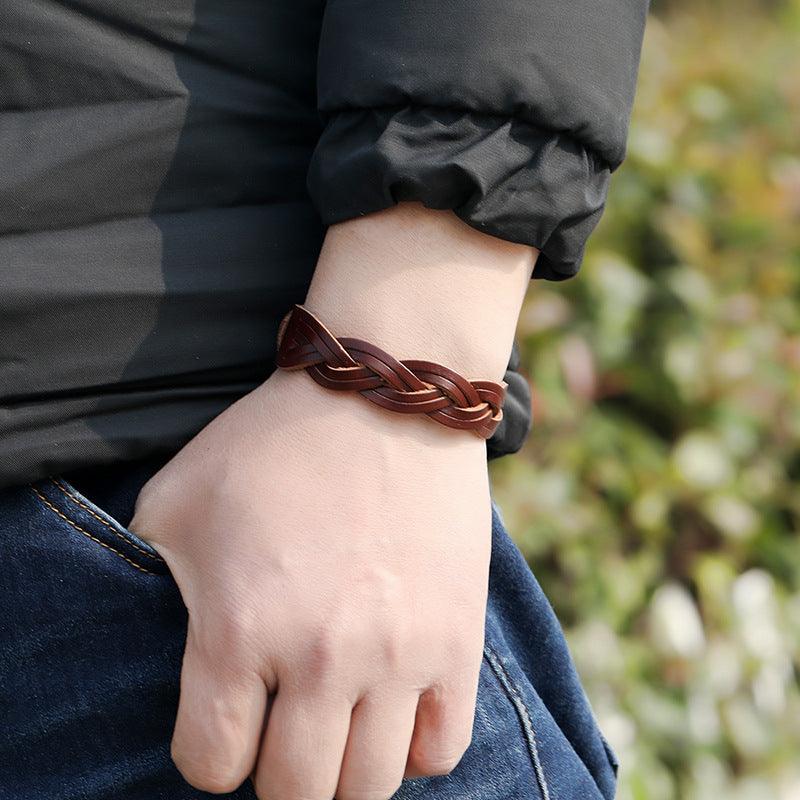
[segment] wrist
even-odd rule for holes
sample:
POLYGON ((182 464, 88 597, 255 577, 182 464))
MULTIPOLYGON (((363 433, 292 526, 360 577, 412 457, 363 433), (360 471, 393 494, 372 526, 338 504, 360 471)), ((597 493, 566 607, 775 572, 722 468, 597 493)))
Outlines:
POLYGON ((450 212, 429 210, 415 203, 402 203, 394 208, 330 227, 304 305, 336 335, 366 339, 400 359, 425 359, 445 365, 469 379, 501 380, 508 360, 518 315, 538 252, 533 248, 508 242, 477 232, 450 212))
POLYGON ((257 391, 268 394, 271 403, 278 403, 278 413, 283 425, 304 431, 310 419, 323 424, 326 429, 346 430, 351 435, 360 439, 366 436, 386 437, 406 442, 413 448, 426 447, 461 450, 465 454, 473 452, 485 459, 485 441, 466 431, 449 428, 430 419, 423 414, 403 414, 387 410, 368 401, 357 392, 332 390, 319 385, 303 370, 289 371, 278 368, 257 391))

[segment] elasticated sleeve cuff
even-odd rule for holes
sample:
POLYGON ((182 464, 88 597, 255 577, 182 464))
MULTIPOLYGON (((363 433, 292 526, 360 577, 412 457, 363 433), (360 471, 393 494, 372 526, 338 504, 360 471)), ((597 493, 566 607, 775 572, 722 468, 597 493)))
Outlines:
POLYGON ((416 200, 433 209, 451 209, 464 221, 478 230, 504 239, 533 246, 542 251, 532 277, 560 281, 578 273, 587 238, 601 217, 608 190, 611 168, 591 150, 569 135, 540 127, 514 117, 451 108, 407 105, 393 107, 346 109, 329 115, 309 168, 308 188, 325 225, 388 208, 401 201, 416 200))

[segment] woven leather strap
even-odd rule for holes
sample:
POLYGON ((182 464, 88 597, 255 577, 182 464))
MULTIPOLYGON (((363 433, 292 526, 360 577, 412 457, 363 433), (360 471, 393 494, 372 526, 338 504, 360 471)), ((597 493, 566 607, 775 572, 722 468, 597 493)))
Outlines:
POLYGON ((318 318, 302 305, 296 304, 282 319, 278 332, 277 366, 287 370, 305 369, 318 384, 331 389, 357 391, 367 399, 386 409, 403 413, 423 413, 433 420, 452 428, 467 430, 484 439, 490 437, 502 419, 502 407, 507 386, 505 381, 468 380, 445 366, 425 360, 397 360, 377 346, 356 338, 334 336, 318 318))

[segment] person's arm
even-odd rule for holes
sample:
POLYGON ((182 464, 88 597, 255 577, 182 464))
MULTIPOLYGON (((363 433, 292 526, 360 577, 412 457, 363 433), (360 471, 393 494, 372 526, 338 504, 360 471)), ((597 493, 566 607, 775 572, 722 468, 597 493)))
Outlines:
MULTIPOLYGON (((215 419, 143 488, 131 527, 163 553, 190 613, 172 758, 191 784, 210 791, 232 790, 252 771, 260 798, 387 800, 405 775, 443 774, 454 768, 470 741, 483 640, 491 521, 485 442, 424 418, 387 412, 350 393, 330 393, 302 372, 278 372, 215 419)), ((573 276, 605 201, 609 175, 622 160, 647 0, 413 0, 328 0, 320 45, 319 74, 320 108, 327 121, 309 172, 309 190, 324 222, 331 225, 306 303, 335 334, 368 339, 397 357, 437 360, 471 379, 501 377, 529 277, 557 280, 573 276)))
MULTIPOLYGON (((424 417, 387 411, 352 393, 338 393, 319 386, 304 372, 279 371, 209 424, 142 489, 131 528, 163 554, 190 612, 173 749, 173 760, 190 783, 209 791, 231 791, 252 771, 260 798, 388 799, 404 776, 446 774, 456 765, 470 741, 482 651, 491 532, 491 516, 485 442, 471 433, 447 428, 424 417), (261 742, 267 693, 276 693, 261 742)), ((476 232, 448 211, 432 211, 411 203, 330 227, 305 304, 336 334, 367 339, 399 358, 436 360, 470 378, 501 379, 516 321, 537 251, 476 232)))

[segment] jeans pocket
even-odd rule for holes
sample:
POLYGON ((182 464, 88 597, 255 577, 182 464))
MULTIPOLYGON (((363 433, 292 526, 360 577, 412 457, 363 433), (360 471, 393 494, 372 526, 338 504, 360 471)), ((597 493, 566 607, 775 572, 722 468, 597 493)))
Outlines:
POLYGON ((487 641, 484 648, 484 658, 499 687, 516 714, 519 725, 519 736, 523 742, 530 760, 539 794, 543 800, 550 800, 550 792, 539 751, 539 739, 529 704, 523 696, 518 682, 509 673, 506 659, 500 656, 495 647, 487 641))
POLYGON ((616 788, 615 771, 606 746, 601 740, 594 715, 571 656, 564 633, 551 605, 525 559, 507 531, 498 507, 494 507, 493 539, 486 627, 487 653, 500 683, 505 688, 524 720, 532 759, 538 762, 537 773, 546 799, 551 795, 588 800, 612 800, 616 788))
POLYGON ((126 562, 131 567, 143 573, 164 574, 169 572, 167 565, 157 550, 83 495, 64 479, 53 477, 31 484, 30 488, 42 505, 72 531, 82 536, 86 542, 91 542, 126 562))
POLYGON ((609 800, 608 787, 604 790, 598 785, 595 772, 586 764, 524 673, 511 652, 503 648, 502 640, 494 643, 487 642, 485 654, 500 685, 515 708, 534 769, 539 791, 543 800, 555 800, 559 798, 580 798, 584 800, 609 800))
POLYGON ((188 614, 176 585, 162 559, 147 546, 66 485, 47 479, 0 493, 0 537, 4 556, 0 561, 3 612, 0 616, 0 705, 4 732, 0 736, 0 798, 109 797, 130 799, 146 797, 193 798, 198 794, 188 787, 170 761, 169 745, 175 717, 188 614))

